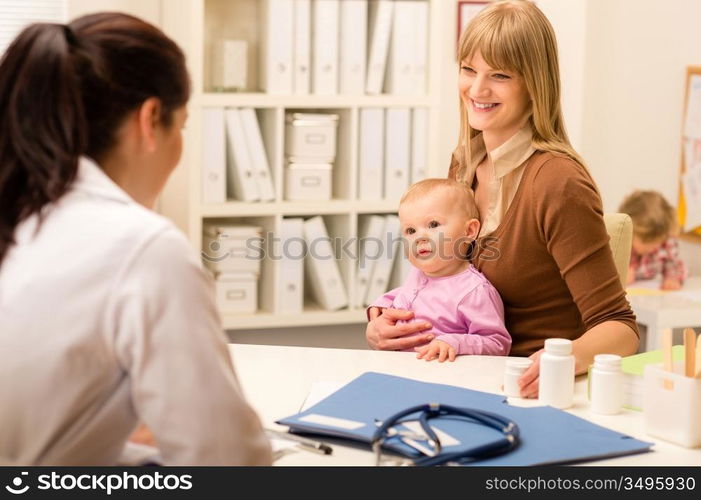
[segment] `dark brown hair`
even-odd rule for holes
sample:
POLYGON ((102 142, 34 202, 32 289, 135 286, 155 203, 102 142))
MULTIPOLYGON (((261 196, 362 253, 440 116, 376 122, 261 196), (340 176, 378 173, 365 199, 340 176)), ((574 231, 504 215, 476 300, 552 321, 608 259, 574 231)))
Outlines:
POLYGON ((40 23, 26 27, 11 44, 0 62, 0 207, 0 265, 14 241, 14 231, 18 224, 32 215, 41 213, 44 206, 59 199, 67 190, 76 177, 79 157, 85 154, 98 162, 115 144, 117 131, 128 114, 139 107, 147 98, 157 97, 161 104, 160 120, 164 126, 171 126, 174 110, 184 105, 189 98, 190 86, 183 53, 175 43, 154 26, 133 16, 120 13, 99 13, 80 17, 67 25, 40 23))

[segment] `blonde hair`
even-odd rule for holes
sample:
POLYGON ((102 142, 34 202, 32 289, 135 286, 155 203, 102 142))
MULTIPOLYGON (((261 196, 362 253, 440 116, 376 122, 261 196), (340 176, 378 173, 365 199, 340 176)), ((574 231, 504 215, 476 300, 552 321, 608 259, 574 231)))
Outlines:
POLYGON ((479 220, 479 212, 475 200, 473 191, 466 184, 452 179, 442 178, 429 178, 418 182, 410 186, 403 195, 400 201, 400 205, 414 200, 440 189, 450 190, 455 197, 456 209, 462 209, 466 218, 479 220))
MULTIPOLYGON (((549 21, 533 2, 525 0, 505 0, 491 4, 481 11, 468 25, 460 40, 458 52, 458 65, 472 58, 477 50, 492 68, 514 72, 523 78, 531 100, 532 110, 529 121, 533 134, 532 144, 535 149, 564 154, 583 166, 584 162, 571 145, 565 127, 562 112, 558 54, 555 33, 549 21)), ((465 103, 460 98, 461 129, 458 149, 466 155, 460 162, 457 178, 464 177, 468 164, 471 160, 470 140, 481 132, 470 127, 465 103)))
POLYGON ((628 214, 633 221, 634 233, 644 242, 651 242, 665 238, 677 230, 676 213, 674 209, 659 192, 636 190, 624 199, 619 208, 619 212, 628 214))

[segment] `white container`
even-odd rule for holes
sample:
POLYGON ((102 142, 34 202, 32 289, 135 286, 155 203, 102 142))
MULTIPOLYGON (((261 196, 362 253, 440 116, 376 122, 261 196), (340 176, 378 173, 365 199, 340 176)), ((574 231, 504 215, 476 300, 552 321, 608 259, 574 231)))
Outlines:
POLYGON ((506 359, 503 388, 505 395, 512 397, 521 397, 518 381, 525 371, 532 365, 533 361, 528 358, 514 357, 510 357, 506 359))
POLYGON ((326 200, 330 200, 332 195, 332 164, 328 163, 298 163, 290 162, 285 170, 285 199, 291 201, 326 200))
POLYGON ((594 363, 590 375, 590 410, 595 413, 607 415, 617 414, 621 411, 623 402, 623 374, 621 370, 621 356, 610 354, 599 354, 594 357, 594 363))
POLYGON ((232 313, 255 313, 258 307, 257 294, 257 274, 244 272, 227 272, 218 274, 217 273, 215 282, 216 296, 217 304, 220 311, 232 313))
POLYGON ((286 115, 285 141, 285 156, 308 158, 329 158, 336 159, 336 140, 339 116, 335 114, 319 114, 294 113, 286 115))
POLYGON ((247 62, 248 42, 244 40, 235 40, 226 39, 215 41, 212 45, 211 70, 211 84, 214 91, 241 91, 246 89, 247 71, 247 62))
POLYGON ((658 364, 645 366, 644 375, 643 410, 646 432, 652 436, 689 448, 701 447, 701 378, 691 378, 678 373, 683 371, 683 364, 676 363, 675 368, 676 373, 666 371, 658 364))
POLYGON ((546 339, 545 344, 545 351, 540 358, 539 395, 539 401, 544 404, 563 409, 571 407, 573 403, 574 387, 575 360, 572 354, 572 342, 567 339, 546 339))
POLYGON ((256 274, 260 273, 264 239, 261 236, 262 228, 253 226, 227 226, 203 225, 202 259, 206 267, 215 272, 247 272, 256 274))

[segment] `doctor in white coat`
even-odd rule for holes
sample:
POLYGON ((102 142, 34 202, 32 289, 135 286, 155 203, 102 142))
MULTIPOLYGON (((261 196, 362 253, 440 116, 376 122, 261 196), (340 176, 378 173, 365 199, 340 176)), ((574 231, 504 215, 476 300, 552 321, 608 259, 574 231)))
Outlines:
POLYGON ((201 269, 198 257, 172 223, 150 209, 181 155, 181 129, 185 122, 189 83, 182 51, 158 29, 134 17, 115 13, 84 16, 67 25, 37 24, 26 28, 11 45, 0 64, 0 370, 0 464, 95 465, 118 463, 128 438, 140 420, 151 430, 165 464, 269 465, 270 447, 257 416, 245 401, 231 365, 220 321, 213 302, 211 280, 201 269))

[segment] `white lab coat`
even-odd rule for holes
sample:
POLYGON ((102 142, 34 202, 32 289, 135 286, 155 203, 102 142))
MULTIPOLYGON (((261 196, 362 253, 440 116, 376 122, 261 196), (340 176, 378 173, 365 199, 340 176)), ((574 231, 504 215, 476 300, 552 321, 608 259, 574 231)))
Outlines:
POLYGON ((165 464, 269 464, 270 449, 258 419, 244 399, 230 363, 225 340, 213 300, 211 279, 202 271, 198 257, 171 222, 137 204, 93 162, 84 158, 80 163, 78 177, 68 193, 45 210, 45 218, 37 233, 37 217, 32 217, 16 228, 16 242, 0 266, 0 464, 92 465, 117 463, 127 439, 140 419, 152 430, 165 464))

